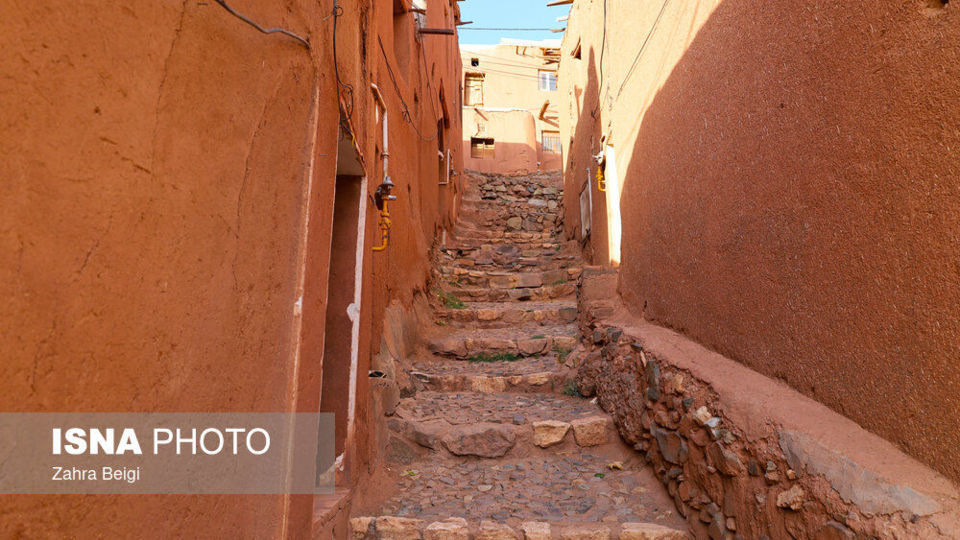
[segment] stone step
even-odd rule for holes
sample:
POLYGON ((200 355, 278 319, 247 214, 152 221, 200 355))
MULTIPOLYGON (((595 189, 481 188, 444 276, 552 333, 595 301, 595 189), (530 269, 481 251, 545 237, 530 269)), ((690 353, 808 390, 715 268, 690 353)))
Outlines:
POLYGON ((560 392, 567 388, 572 394, 573 384, 569 382, 568 372, 563 363, 567 354, 554 353, 540 356, 521 358, 516 360, 484 361, 466 362, 440 358, 415 363, 409 374, 424 390, 438 392, 464 392, 487 393, 523 392, 538 393, 560 392))
POLYGON ((453 266, 471 270, 539 271, 558 269, 573 266, 578 266, 583 262, 579 255, 561 252, 540 253, 535 256, 525 256, 521 253, 514 254, 493 252, 486 252, 474 250, 462 251, 452 249, 448 252, 442 250, 438 255, 438 261, 453 266))
POLYGON ((456 250, 462 252, 470 252, 478 250, 491 250, 500 246, 511 246, 522 252, 530 252, 534 251, 547 252, 558 252, 562 250, 563 244, 558 242, 528 241, 515 241, 493 242, 486 240, 471 241, 470 240, 459 240, 448 241, 444 249, 456 250))
POLYGON ((451 295, 463 302, 492 302, 513 301, 520 302, 532 300, 549 300, 567 297, 572 297, 575 291, 575 283, 568 281, 560 284, 537 287, 504 289, 490 287, 470 288, 453 287, 448 284, 442 284, 442 288, 447 295, 451 295))
MULTIPOLYGON (((372 513, 376 515, 392 515, 430 520, 441 520, 453 515, 472 521, 493 520, 515 527, 526 521, 605 523, 611 525, 627 522, 652 522, 686 531, 686 524, 676 512, 669 495, 647 468, 641 456, 620 444, 584 448, 575 446, 559 451, 541 450, 524 456, 480 459, 471 456, 451 458, 432 451, 422 457, 410 452, 405 463, 394 462, 390 467, 400 490, 372 513)), ((394 440, 392 452, 403 453, 394 440)))
POLYGON ((517 357, 547 354, 554 350, 571 350, 576 346, 578 333, 575 325, 540 326, 513 328, 470 330, 460 330, 429 340, 429 347, 431 351, 441 356, 462 358, 477 361, 487 361, 497 354, 501 357, 517 357))
POLYGON ((393 437, 387 460, 403 465, 418 459, 425 461, 449 460, 468 457, 488 460, 523 458, 539 455, 544 459, 551 459, 562 453, 576 453, 587 447, 593 452, 638 457, 620 442, 611 419, 595 404, 577 397, 554 394, 531 394, 496 392, 445 392, 421 391, 411 398, 401 399, 393 417, 386 422, 393 437))
POLYGON ((469 392, 488 393, 521 392, 537 393, 548 392, 563 386, 564 374, 548 371, 518 375, 504 376, 472 375, 463 374, 459 375, 414 371, 409 374, 423 384, 428 391, 453 392, 469 392))
POLYGON ((579 266, 572 266, 562 270, 529 271, 525 272, 514 272, 491 270, 470 270, 455 266, 441 265, 436 267, 440 276, 449 283, 455 283, 460 286, 487 287, 503 289, 531 287, 539 287, 545 285, 556 285, 579 278, 582 270, 579 266))
POLYGON ((493 520, 468 521, 460 517, 448 517, 435 520, 393 516, 365 516, 350 519, 350 539, 357 540, 467 540, 471 538, 486 540, 548 540, 555 538, 563 540, 684 540, 691 537, 685 530, 647 522, 612 523, 524 521, 512 526, 493 520))
POLYGON ((469 258, 455 258, 443 255, 443 259, 446 265, 435 265, 438 266, 451 266, 468 270, 489 271, 545 271, 563 269, 573 266, 579 266, 582 262, 579 256, 558 254, 547 257, 529 257, 503 258, 498 261, 486 260, 479 261, 469 258))
POLYGON ((561 237, 552 235, 550 232, 506 231, 486 228, 479 228, 462 224, 458 224, 454 229, 450 237, 462 239, 518 240, 523 241, 558 241, 561 237))
POLYGON ((578 314, 576 303, 573 299, 544 302, 476 302, 464 303, 464 309, 449 309, 445 308, 434 310, 435 317, 441 324, 456 327, 489 328, 519 327, 547 323, 555 324, 576 322, 578 314))

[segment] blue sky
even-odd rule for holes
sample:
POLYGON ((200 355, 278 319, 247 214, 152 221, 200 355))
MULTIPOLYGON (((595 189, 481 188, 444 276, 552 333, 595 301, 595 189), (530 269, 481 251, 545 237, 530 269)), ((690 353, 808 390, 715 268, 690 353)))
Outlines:
POLYGON ((562 34, 548 32, 486 31, 471 31, 470 27, 505 28, 555 28, 564 27, 565 23, 557 23, 555 18, 567 15, 570 5, 546 7, 547 0, 467 0, 460 3, 461 17, 463 21, 473 21, 474 24, 459 26, 460 42, 466 44, 494 44, 499 42, 501 37, 535 40, 562 38, 562 34))

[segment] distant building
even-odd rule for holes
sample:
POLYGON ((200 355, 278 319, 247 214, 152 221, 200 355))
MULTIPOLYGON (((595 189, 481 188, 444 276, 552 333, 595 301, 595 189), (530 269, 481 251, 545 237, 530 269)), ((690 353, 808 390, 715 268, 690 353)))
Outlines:
POLYGON ((557 75, 560 40, 531 41, 502 39, 498 45, 461 45, 460 49, 463 68, 463 151, 466 168, 484 172, 516 174, 542 170, 559 170, 562 162, 557 111, 557 75))

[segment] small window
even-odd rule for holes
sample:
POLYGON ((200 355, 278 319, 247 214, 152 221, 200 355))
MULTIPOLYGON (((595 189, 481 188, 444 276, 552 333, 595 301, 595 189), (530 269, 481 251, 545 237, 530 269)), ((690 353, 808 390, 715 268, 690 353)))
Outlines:
POLYGON ((575 47, 571 53, 571 56, 576 59, 581 59, 581 43, 579 39, 575 47))
POLYGON ((484 78, 482 74, 471 74, 469 73, 465 75, 464 84, 464 105, 469 106, 482 106, 484 101, 483 90, 483 86, 484 78))
POLYGON ((544 91, 557 91, 557 73, 554 71, 539 71, 538 81, 539 83, 539 90, 544 91))
POLYGON ((473 67, 479 67, 480 62, 479 59, 480 58, 471 58, 470 61, 470 65, 473 67))
POLYGON ((494 159, 494 148, 495 142, 493 138, 483 138, 471 137, 471 158, 480 159, 494 159))
POLYGON ((542 148, 544 152, 551 153, 561 153, 561 141, 559 132, 555 131, 542 131, 542 148))

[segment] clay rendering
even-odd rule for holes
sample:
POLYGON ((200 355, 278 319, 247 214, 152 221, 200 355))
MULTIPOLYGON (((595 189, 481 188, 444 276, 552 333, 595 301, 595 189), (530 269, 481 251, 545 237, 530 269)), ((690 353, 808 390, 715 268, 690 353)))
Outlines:
POLYGON ((852 6, 811 0, 776 5, 740 0, 523 0, 290 0, 281 3, 213 0, 206 2, 11 2, 0 13, 0 288, 6 301, 0 309, 0 538, 310 538, 322 540, 960 539, 960 77, 960 5, 944 0, 908 0, 852 6))

